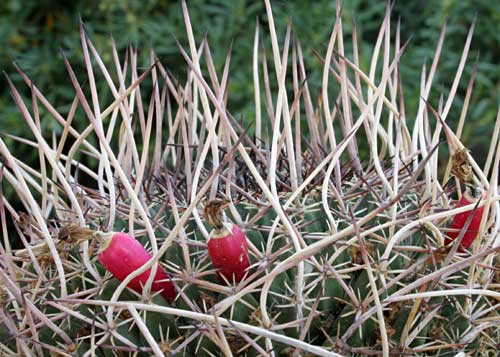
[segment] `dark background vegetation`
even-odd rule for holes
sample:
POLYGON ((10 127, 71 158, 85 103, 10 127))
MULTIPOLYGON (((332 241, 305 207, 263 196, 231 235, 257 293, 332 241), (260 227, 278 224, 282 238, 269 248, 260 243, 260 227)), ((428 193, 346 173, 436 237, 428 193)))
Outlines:
MULTIPOLYGON (((23 87, 11 63, 16 61, 60 112, 66 113, 75 93, 62 63, 61 48, 77 69, 83 70, 78 28, 80 17, 84 22, 87 30, 106 63, 112 64, 110 38, 112 34, 122 55, 129 44, 141 48, 141 63, 146 67, 148 63, 148 48, 154 47, 163 64, 183 81, 186 66, 176 47, 175 38, 187 47, 187 43, 180 2, 161 0, 93 0, 87 1, 23 0, 1 0, 0 5, 0 69, 10 74, 17 85, 23 87)), ((408 120, 415 116, 419 93, 419 80, 422 63, 426 62, 429 68, 441 27, 446 20, 448 25, 444 48, 431 96, 431 103, 436 106, 441 92, 445 92, 445 99, 452 83, 469 27, 477 13, 477 21, 469 58, 457 97, 448 121, 455 127, 475 59, 479 55, 477 78, 463 136, 464 141, 480 162, 484 159, 499 104, 499 83, 500 11, 493 0, 419 0, 395 2, 392 21, 394 30, 397 19, 401 17, 403 41, 413 36, 410 46, 402 59, 402 71, 408 120)), ((235 115, 251 120, 254 112, 251 56, 255 25, 258 17, 267 40, 267 20, 263 1, 227 0, 194 0, 187 2, 198 43, 207 32, 216 67, 221 69, 228 49, 233 44, 230 84, 229 109, 235 115)), ((278 33, 283 37, 287 21, 291 18, 294 32, 302 43, 310 76, 309 81, 314 95, 318 94, 321 63, 315 55, 314 50, 324 55, 335 17, 335 0, 307 1, 276 1, 272 2, 278 33)), ((360 59, 363 70, 368 69, 372 51, 385 10, 386 1, 350 0, 343 4, 345 39, 349 43, 352 23, 355 18, 360 40, 360 59)), ((0 80, 0 131, 31 138, 27 126, 18 112, 9 93, 6 81, 2 76, 0 80)), ((42 120, 46 135, 62 130, 53 120, 42 120)), ((81 125, 88 124, 83 116, 81 125)), ((26 160, 38 161, 27 156, 26 160)), ((24 93, 30 94, 24 85, 24 93)), ((272 61, 268 61, 273 72, 272 61)))

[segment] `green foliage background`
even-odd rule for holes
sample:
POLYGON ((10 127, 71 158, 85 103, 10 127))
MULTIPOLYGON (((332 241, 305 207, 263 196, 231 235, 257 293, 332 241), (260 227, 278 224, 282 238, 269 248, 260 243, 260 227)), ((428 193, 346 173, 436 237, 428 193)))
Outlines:
MULTIPOLYGON (((12 65, 14 61, 23 69, 57 108, 65 113, 73 98, 74 92, 61 59, 60 48, 77 69, 82 63, 78 25, 81 18, 106 63, 112 63, 110 40, 112 34, 121 54, 129 44, 140 47, 143 66, 148 64, 148 49, 152 46, 168 69, 183 80, 186 66, 175 44, 176 37, 183 45, 187 44, 180 2, 161 0, 104 0, 100 1, 4 0, 0 2, 0 69, 11 75, 16 85, 23 86, 12 65)), ((396 1, 393 11, 393 30, 400 16, 403 41, 413 36, 409 47, 402 60, 402 70, 408 119, 414 118, 419 94, 419 80, 422 63, 427 62, 429 68, 442 24, 446 21, 448 25, 444 48, 431 98, 432 105, 437 105, 441 91, 446 95, 452 83, 469 27, 477 13, 477 21, 471 52, 459 92, 449 120, 452 125, 456 122, 475 57, 479 55, 478 72, 463 138, 480 162, 484 156, 491 134, 500 100, 499 83, 500 12, 494 1, 448 0, 419 1, 396 1)), ((231 68, 229 109, 234 114, 251 120, 254 111, 251 55, 255 26, 257 17, 266 33, 267 20, 263 1, 227 0, 193 0, 188 2, 192 22, 198 40, 207 32, 216 67, 222 68, 228 48, 233 45, 231 68)), ((293 28, 304 49, 313 94, 318 94, 321 63, 313 51, 323 54, 335 19, 335 0, 309 1, 272 1, 277 28, 283 36, 288 19, 293 22, 293 28)), ((360 39, 360 59, 363 69, 367 69, 386 5, 386 1, 350 0, 343 3, 344 28, 348 40, 354 18, 360 39)), ((27 127, 14 105, 4 78, 0 81, 0 131, 31 138, 27 127)), ((45 133, 62 130, 51 121, 42 119, 45 133)), ((30 94, 27 87, 23 93, 30 94)))

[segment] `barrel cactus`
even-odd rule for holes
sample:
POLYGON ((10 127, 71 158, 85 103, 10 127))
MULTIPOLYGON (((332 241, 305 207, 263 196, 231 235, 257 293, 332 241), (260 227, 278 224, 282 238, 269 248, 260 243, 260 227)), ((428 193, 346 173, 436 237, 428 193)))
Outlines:
MULTIPOLYGON (((498 116, 485 165, 480 168, 460 138, 466 119, 475 77, 463 78, 475 25, 471 26, 453 84, 441 97, 431 93, 443 54, 444 28, 430 66, 423 64, 418 112, 406 115, 403 79, 399 69, 407 45, 387 8, 368 68, 360 67, 355 27, 349 40, 343 32, 341 8, 338 4, 329 42, 315 58, 323 64, 320 89, 309 87, 305 56, 298 38, 292 35, 290 24, 280 46, 269 0, 265 0, 268 25, 255 28, 254 63, 255 116, 241 121, 228 103, 230 75, 230 53, 221 72, 215 68, 207 39, 195 39, 186 2, 181 3, 189 42, 178 46, 186 64, 187 78, 175 78, 152 49, 148 66, 138 63, 138 48, 132 48, 121 58, 114 47, 107 64, 81 26, 85 76, 74 71, 72 62, 63 58, 75 96, 72 103, 50 103, 21 68, 16 68, 32 95, 25 98, 6 76, 22 121, 32 130, 32 137, 16 137, 4 132, 0 140, 2 195, 0 210, 2 233, 0 269, 0 355, 123 356, 225 356, 454 355, 459 352, 474 355, 495 355, 500 341, 500 259, 498 172, 500 157, 498 116), (212 228, 204 208, 215 202, 225 202, 217 213, 219 227, 238 227, 238 238, 245 237, 243 273, 231 281, 214 266, 207 244, 212 228), (129 274, 110 273, 99 261, 99 236, 123 231, 146 248, 152 258, 129 274), (32 169, 15 151, 21 145, 37 153, 40 165, 32 169), (173 282, 175 300, 163 299, 158 276, 173 282), (451 107, 462 105, 457 129, 448 124, 451 107), (59 133, 45 138, 40 127, 47 121, 60 128, 59 133), (464 102, 454 101, 460 81, 469 83, 464 102), (344 41, 353 41, 353 53, 346 53, 344 41), (101 91, 96 83, 107 84, 107 94, 101 91)), ((129 262, 125 248, 120 266, 129 262)))

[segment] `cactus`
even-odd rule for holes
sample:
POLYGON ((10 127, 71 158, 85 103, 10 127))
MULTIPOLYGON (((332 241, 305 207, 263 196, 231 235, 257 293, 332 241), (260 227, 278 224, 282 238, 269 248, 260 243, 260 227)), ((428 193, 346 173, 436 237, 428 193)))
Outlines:
MULTIPOLYGON (((80 30, 86 75, 76 74, 69 59, 63 58, 75 95, 73 103, 50 103, 20 68, 16 68, 32 95, 26 99, 6 76, 21 117, 33 132, 33 138, 20 138, 4 133, 0 139, 1 218, 3 239, 0 254, 0 355, 46 355, 227 356, 452 355, 458 351, 473 355, 495 354, 500 339, 499 246, 498 142, 499 115, 485 166, 481 169, 459 138, 465 123, 475 72, 470 79, 456 132, 447 123, 469 51, 474 25, 467 36, 461 62, 447 96, 441 95, 435 108, 431 90, 440 60, 444 30, 430 68, 423 66, 418 112, 414 118, 405 113, 403 82, 399 69, 407 43, 401 43, 399 26, 393 27, 389 5, 367 70, 359 66, 357 52, 346 53, 340 5, 326 51, 317 55, 324 66, 320 90, 310 87, 302 47, 289 26, 280 49, 270 3, 266 0, 269 29, 256 28, 254 55, 255 117, 241 124, 227 101, 229 94, 230 54, 221 73, 214 68, 206 38, 199 42, 194 38, 186 2, 182 4, 189 44, 178 44, 188 72, 185 82, 175 78, 152 51, 148 68, 137 63, 138 49, 132 48, 121 59, 113 45, 113 64, 105 64, 84 29, 80 30), (228 201, 224 220, 243 229, 248 241, 250 265, 242 281, 220 281, 207 251, 210 226, 202 213, 205 203, 216 198, 228 201), (97 260, 98 245, 91 234, 77 234, 71 227, 94 231, 123 232, 134 236, 154 258, 119 282, 97 260), (451 217, 480 207, 482 215, 478 236, 470 248, 462 251, 456 244, 445 245, 451 217), (164 269, 177 289, 174 302, 169 304, 151 289, 152 278, 140 289, 130 290, 126 284, 147 270, 164 269), (40 168, 30 168, 16 155, 15 144, 33 148, 40 156, 40 168), (469 205, 459 204, 463 184, 479 186, 485 194, 469 205), (52 119, 62 130, 49 138, 42 136, 41 123, 52 119), (459 151, 462 157, 469 179, 462 180, 450 156, 459 151), (17 209, 4 191, 9 187, 23 206, 17 209), (107 84, 109 93, 97 92, 99 80, 107 84), (271 50, 265 48, 258 40, 270 36, 271 50), (76 123, 89 120, 83 131, 76 123)), ((462 236, 471 222, 464 222, 462 236)))

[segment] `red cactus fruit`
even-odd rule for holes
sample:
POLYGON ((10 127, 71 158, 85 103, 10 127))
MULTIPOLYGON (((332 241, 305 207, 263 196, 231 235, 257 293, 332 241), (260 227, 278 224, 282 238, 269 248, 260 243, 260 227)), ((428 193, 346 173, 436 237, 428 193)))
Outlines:
POLYGON ((216 229, 212 231, 208 244, 208 253, 211 258, 213 266, 219 270, 218 272, 220 281, 238 282, 242 280, 246 273, 246 269, 249 267, 248 246, 245 235, 241 229, 236 225, 232 224, 228 224, 222 229, 216 229))
POLYGON ((247 240, 243 231, 236 225, 228 223, 222 223, 222 210, 227 206, 228 201, 215 200, 205 203, 204 214, 209 224, 213 226, 214 230, 210 234, 208 245, 208 253, 211 259, 213 266, 217 269, 220 282, 223 283, 227 282, 232 283, 240 282, 245 276, 249 267, 248 246, 247 240))
MULTIPOLYGON (((462 251, 468 248, 473 242, 477 236, 479 231, 480 225, 482 219, 484 206, 483 206, 455 215, 450 226, 451 230, 448 233, 444 244, 448 245, 452 243, 460 234, 470 216, 473 215, 460 243, 460 247, 459 251, 462 251)), ((456 208, 472 204, 477 201, 477 198, 481 195, 484 200, 484 193, 480 193, 472 195, 469 189, 467 189, 462 196, 456 208)))
MULTIPOLYGON (((143 246, 134 238, 124 233, 116 233, 102 234, 97 233, 96 236, 99 237, 100 245, 98 259, 105 268, 115 276, 118 280, 123 281, 126 277, 149 261, 152 257, 143 246)), ((175 287, 162 267, 158 266, 151 288, 155 292, 160 292, 161 296, 168 302, 172 302, 176 295, 175 287)), ((150 275, 151 269, 150 268, 133 279, 126 285, 137 292, 141 293, 143 287, 146 283, 150 275)))

